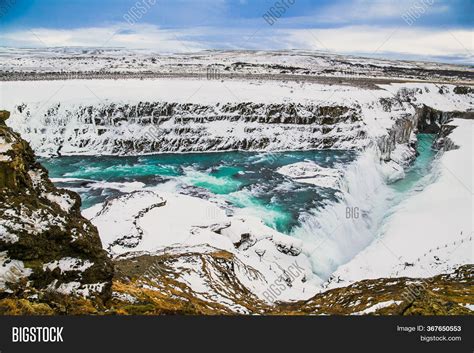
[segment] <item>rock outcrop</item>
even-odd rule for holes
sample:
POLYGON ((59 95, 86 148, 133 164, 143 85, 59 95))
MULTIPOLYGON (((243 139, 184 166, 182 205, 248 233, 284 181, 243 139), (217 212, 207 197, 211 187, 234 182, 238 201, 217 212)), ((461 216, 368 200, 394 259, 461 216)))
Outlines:
POLYGON ((111 281, 113 274, 113 266, 102 246, 97 230, 88 220, 81 216, 80 209, 81 202, 78 195, 70 191, 57 189, 48 178, 48 172, 35 159, 34 153, 27 142, 4 124, 9 115, 7 111, 0 111, 0 297, 22 297, 39 296, 54 292, 94 298, 103 302, 109 299, 111 294, 111 281))
POLYGON ((155 254, 133 254, 121 256, 114 260, 116 267, 112 305, 123 314, 165 314, 170 313, 211 315, 220 314, 264 314, 268 309, 268 304, 253 293, 248 287, 248 281, 259 282, 266 285, 265 278, 257 269, 243 263, 234 253, 204 245, 203 246, 170 248, 155 254), (124 307, 131 304, 129 308, 124 307))

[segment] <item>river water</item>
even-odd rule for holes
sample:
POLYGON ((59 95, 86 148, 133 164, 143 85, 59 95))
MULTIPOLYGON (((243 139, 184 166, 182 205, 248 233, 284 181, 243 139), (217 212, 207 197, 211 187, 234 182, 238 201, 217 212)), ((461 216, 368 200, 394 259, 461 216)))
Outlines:
POLYGON ((313 246, 308 252, 314 263, 315 273, 325 278, 339 265, 348 261, 371 242, 376 236, 384 221, 391 213, 395 206, 431 181, 430 177, 435 153, 430 147, 434 136, 426 134, 418 134, 420 153, 411 167, 407 169, 404 178, 391 184, 386 184, 377 166, 377 160, 358 152, 335 150, 280 152, 276 153, 232 152, 146 155, 142 156, 67 156, 41 160, 56 185, 75 191, 81 196, 83 209, 103 202, 108 198, 144 188, 184 193, 212 200, 226 207, 259 217, 269 226, 283 233, 300 238, 313 246), (277 172, 280 167, 303 161, 316 163, 322 167, 336 169, 344 172, 344 188, 338 190, 297 181, 277 172))

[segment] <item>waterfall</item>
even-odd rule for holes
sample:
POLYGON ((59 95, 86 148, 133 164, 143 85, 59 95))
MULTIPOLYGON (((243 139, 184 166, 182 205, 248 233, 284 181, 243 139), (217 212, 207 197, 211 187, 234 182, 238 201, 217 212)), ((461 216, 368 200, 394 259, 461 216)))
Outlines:
POLYGON ((292 235, 303 240, 305 244, 304 252, 312 260, 313 272, 325 281, 339 265, 346 263, 371 243, 377 235, 378 230, 387 209, 390 205, 390 201, 394 198, 394 192, 386 183, 386 176, 381 166, 379 150, 376 146, 367 149, 352 163, 348 166, 344 176, 342 188, 337 201, 331 201, 325 206, 312 212, 301 220, 301 224, 293 230, 292 235))

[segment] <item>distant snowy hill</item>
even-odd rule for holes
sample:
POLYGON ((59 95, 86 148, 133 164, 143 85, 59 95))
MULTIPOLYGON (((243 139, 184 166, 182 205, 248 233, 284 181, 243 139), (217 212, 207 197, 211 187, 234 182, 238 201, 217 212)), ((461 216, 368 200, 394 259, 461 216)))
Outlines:
POLYGON ((363 82, 366 77, 411 80, 465 81, 474 79, 474 70, 472 66, 466 66, 429 62, 403 61, 357 57, 326 52, 294 50, 290 51, 205 51, 187 54, 162 55, 146 50, 133 50, 106 48, 53 48, 21 49, 0 47, 0 56, 2 63, 0 70, 0 80, 19 79, 49 77, 54 73, 58 77, 78 77, 103 75, 114 76, 135 76, 153 77, 163 75, 181 76, 186 75, 199 75, 207 78, 218 79, 222 77, 238 77, 243 75, 251 78, 282 79, 299 76, 303 79, 322 79, 359 80, 363 82))

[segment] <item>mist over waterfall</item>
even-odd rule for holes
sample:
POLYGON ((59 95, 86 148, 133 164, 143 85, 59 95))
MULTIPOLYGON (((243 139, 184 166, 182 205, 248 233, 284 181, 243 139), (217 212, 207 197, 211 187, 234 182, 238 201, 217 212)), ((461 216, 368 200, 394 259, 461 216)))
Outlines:
POLYGON ((390 203, 394 196, 393 190, 387 185, 384 174, 381 168, 379 154, 374 146, 364 151, 359 158, 348 166, 343 179, 339 200, 330 202, 325 206, 314 211, 302 219, 301 224, 293 230, 292 235, 303 240, 306 244, 304 250, 311 260, 314 273, 325 281, 338 266, 348 261, 373 241, 390 203))

